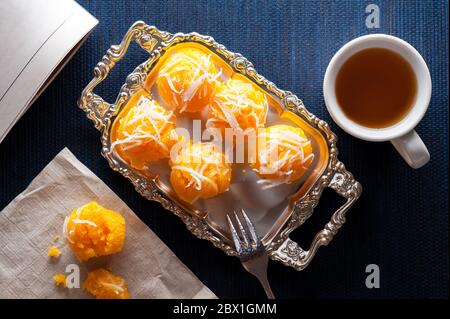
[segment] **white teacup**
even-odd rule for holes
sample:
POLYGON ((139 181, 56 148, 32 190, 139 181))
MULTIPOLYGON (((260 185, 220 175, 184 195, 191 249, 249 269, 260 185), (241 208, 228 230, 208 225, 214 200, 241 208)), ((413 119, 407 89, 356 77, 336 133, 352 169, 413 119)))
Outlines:
POLYGON ((413 168, 418 168, 426 164, 430 160, 430 155, 424 143, 414 129, 423 117, 428 107, 431 96, 432 87, 430 74, 427 66, 421 55, 408 43, 396 37, 383 34, 373 34, 360 37, 353 40, 344 45, 333 57, 328 66, 325 74, 323 87, 325 103, 330 114, 335 122, 344 130, 348 133, 363 140, 379 142, 380 141, 390 141, 408 164, 413 168), (339 105, 336 97, 335 84, 337 75, 339 70, 345 61, 357 52, 369 48, 382 48, 389 49, 401 55, 411 66, 414 71, 417 82, 417 88, 416 99, 409 112, 398 122, 390 127, 382 128, 371 128, 363 126, 349 119, 344 113, 339 105))

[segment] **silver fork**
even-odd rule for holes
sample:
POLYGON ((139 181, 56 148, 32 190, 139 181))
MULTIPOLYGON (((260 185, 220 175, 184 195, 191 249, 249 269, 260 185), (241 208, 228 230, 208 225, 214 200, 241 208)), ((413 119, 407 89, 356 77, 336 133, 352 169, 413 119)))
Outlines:
POLYGON ((266 250, 260 239, 256 233, 254 226, 249 218, 243 209, 241 209, 242 216, 247 226, 250 236, 246 232, 236 212, 233 213, 238 227, 235 227, 229 215, 227 217, 232 236, 238 256, 244 268, 258 279, 262 285, 269 299, 275 299, 274 295, 269 284, 267 276, 268 259, 268 255, 266 250), (238 228, 240 232, 240 237, 235 229, 238 228))

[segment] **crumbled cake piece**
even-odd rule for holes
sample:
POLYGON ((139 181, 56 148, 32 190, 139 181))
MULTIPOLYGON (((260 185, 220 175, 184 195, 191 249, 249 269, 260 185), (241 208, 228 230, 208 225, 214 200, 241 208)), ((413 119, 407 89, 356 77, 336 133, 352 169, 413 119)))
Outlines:
POLYGON ((51 246, 48 251, 48 256, 51 257, 57 258, 58 257, 62 254, 61 250, 55 246, 51 246))
POLYGON ((62 285, 65 289, 67 286, 66 279, 66 275, 61 273, 57 274, 56 273, 53 277, 55 284, 58 286, 62 285))
POLYGON ((113 274, 112 272, 102 268, 101 268, 88 273, 87 278, 83 284, 83 289, 94 296, 98 299, 129 299, 129 294, 128 290, 126 286, 126 281, 122 278, 113 274))

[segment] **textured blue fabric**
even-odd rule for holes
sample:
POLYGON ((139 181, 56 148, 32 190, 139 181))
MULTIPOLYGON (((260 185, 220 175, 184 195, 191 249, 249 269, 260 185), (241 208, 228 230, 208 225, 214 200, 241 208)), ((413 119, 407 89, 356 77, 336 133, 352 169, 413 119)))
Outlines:
MULTIPOLYGON (((311 111, 328 122, 339 137, 340 158, 365 188, 361 199, 348 215, 348 221, 330 245, 320 250, 316 258, 306 270, 297 272, 278 263, 270 263, 269 277, 276 295, 285 298, 411 298, 448 297, 448 7, 448 1, 181 1, 114 1, 82 0, 81 4, 100 20, 100 24, 79 51, 0 145, 0 209, 7 205, 64 146, 68 146, 73 153, 112 188, 157 234, 194 273, 220 297, 263 297, 263 291, 255 279, 244 271, 237 259, 227 257, 209 243, 197 239, 188 232, 182 222, 155 203, 146 201, 137 194, 129 182, 111 170, 100 154, 99 134, 75 104, 82 89, 91 78, 93 68, 110 45, 118 43, 130 25, 138 18, 169 32, 196 32, 212 36, 232 51, 239 52, 252 61, 259 72, 282 88, 296 93, 311 111), (371 143, 358 140, 346 134, 333 123, 324 105, 322 94, 322 81, 327 64, 335 52, 346 42, 358 36, 374 32, 387 33, 401 37, 417 48, 429 65, 433 83, 433 93, 429 110, 417 129, 431 153, 431 162, 416 172, 407 166, 389 143, 371 143), (365 6, 370 3, 378 4, 381 11, 381 28, 369 30, 365 26, 365 6), (381 289, 367 289, 365 285, 365 266, 372 263, 379 265, 381 272, 381 289)), ((103 84, 99 93, 112 102, 127 73, 146 58, 146 54, 134 45, 123 63, 119 63, 110 79, 103 84)), ((330 192, 326 192, 314 215, 293 237, 305 245, 311 240, 313 232, 321 228, 340 201, 330 192)))

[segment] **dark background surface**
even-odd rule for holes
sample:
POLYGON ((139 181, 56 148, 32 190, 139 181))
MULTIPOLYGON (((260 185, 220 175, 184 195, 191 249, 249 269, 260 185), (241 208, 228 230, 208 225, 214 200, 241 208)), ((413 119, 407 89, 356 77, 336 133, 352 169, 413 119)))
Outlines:
MULTIPOLYGON (((264 297, 263 290, 254 278, 245 272, 236 258, 230 258, 207 242, 196 239, 178 218, 164 210, 159 204, 144 200, 123 177, 111 170, 100 154, 99 134, 76 104, 81 91, 91 78, 93 68, 111 44, 118 44, 131 23, 139 19, 170 32, 196 32, 212 36, 232 51, 241 53, 251 61, 259 72, 282 88, 296 93, 311 111, 328 122, 339 137, 340 158, 363 186, 363 196, 349 212, 347 222, 329 246, 321 249, 309 267, 300 273, 275 262, 269 264, 269 277, 275 294, 281 298, 438 298, 448 297, 448 29, 448 1, 142 1, 78 1, 101 21, 86 42, 48 88, 12 130, 0 146, 0 209, 7 205, 43 168, 65 146, 117 193, 202 281, 221 298, 264 297), (417 48, 429 65, 433 83, 433 93, 429 111, 416 129, 431 152, 431 162, 419 170, 413 170, 407 166, 389 143, 371 143, 358 140, 346 134, 333 123, 325 108, 322 95, 322 81, 327 64, 335 52, 347 41, 369 33, 387 33, 403 38, 417 48), (381 12, 381 28, 368 30, 365 25, 365 6, 370 3, 378 4, 381 12), (365 266, 376 263, 381 269, 381 289, 367 289, 365 285, 365 266)), ((332 192, 325 192, 314 215, 292 237, 306 247, 313 235, 323 225, 340 202, 332 192)), ((104 82, 99 92, 107 101, 113 101, 126 75, 137 65, 146 59, 146 54, 134 44, 124 62, 118 64, 109 80, 104 82)))

